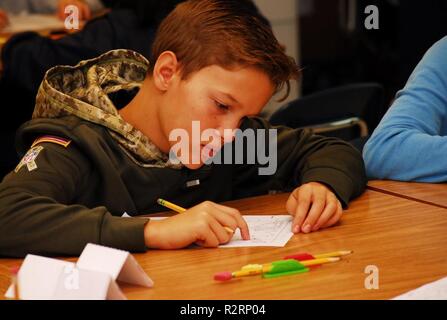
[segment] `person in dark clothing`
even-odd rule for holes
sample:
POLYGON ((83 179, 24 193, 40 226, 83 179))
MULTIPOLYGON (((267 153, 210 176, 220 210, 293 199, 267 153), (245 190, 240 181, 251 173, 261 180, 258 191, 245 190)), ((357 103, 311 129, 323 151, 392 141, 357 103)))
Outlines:
POLYGON ((2 62, 3 68, 0 80, 0 94, 5 108, 13 102, 14 108, 0 130, 0 146, 3 151, 3 156, 0 160, 0 177, 2 177, 13 168, 18 159, 12 138, 19 126, 30 118, 35 104, 35 96, 46 71, 55 65, 73 65, 82 60, 93 58, 101 54, 114 49, 130 49, 138 52, 149 58, 151 46, 158 23, 181 1, 177 0, 166 0, 162 1, 148 0, 144 1, 138 0, 123 1, 115 0, 104 0, 104 5, 112 9, 108 14, 88 22, 80 32, 74 33, 57 40, 42 36, 34 32, 21 33, 14 36, 6 43, 2 50, 2 62))
POLYGON ((273 127, 266 121, 256 116, 274 93, 299 76, 299 69, 294 60, 286 55, 269 27, 240 0, 189 0, 179 5, 162 22, 155 37, 151 55, 158 58, 150 63, 143 55, 130 50, 114 50, 74 66, 57 66, 48 71, 39 89, 32 120, 24 124, 18 131, 16 148, 25 154, 14 170, 0 183, 0 255, 20 257, 30 253, 53 255, 78 255, 87 243, 95 243, 140 253, 150 248, 177 249, 194 243, 207 247, 215 247, 230 240, 232 236, 225 228, 240 229, 243 239, 249 239, 249 229, 239 211, 216 202, 263 194, 273 191, 292 191, 285 205, 287 212, 294 217, 292 231, 307 233, 332 226, 338 222, 349 201, 364 191, 366 183, 363 161, 360 154, 350 145, 337 139, 313 135, 307 130, 273 127), (123 213, 135 216, 165 210, 157 204, 157 198, 163 198, 189 209, 183 214, 159 221, 148 218, 123 218, 123 213), (123 94, 131 98, 122 108, 115 98, 123 94), (268 150, 268 164, 260 156, 261 150, 268 150), (250 161, 252 146, 256 146, 256 157, 250 161), (240 141, 238 137, 251 133, 253 137, 240 141))

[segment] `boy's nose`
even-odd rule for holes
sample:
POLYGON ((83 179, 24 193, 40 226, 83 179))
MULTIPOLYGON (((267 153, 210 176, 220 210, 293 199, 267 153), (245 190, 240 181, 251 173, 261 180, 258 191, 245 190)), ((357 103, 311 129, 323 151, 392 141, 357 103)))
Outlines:
POLYGON ((224 143, 228 143, 232 142, 235 138, 236 133, 235 131, 239 128, 241 123, 241 119, 231 119, 222 125, 218 130, 223 142, 224 143))
POLYGON ((237 128, 228 128, 229 127, 222 129, 223 128, 218 129, 218 132, 221 140, 223 144, 229 143, 233 141, 235 138, 235 129, 237 128))

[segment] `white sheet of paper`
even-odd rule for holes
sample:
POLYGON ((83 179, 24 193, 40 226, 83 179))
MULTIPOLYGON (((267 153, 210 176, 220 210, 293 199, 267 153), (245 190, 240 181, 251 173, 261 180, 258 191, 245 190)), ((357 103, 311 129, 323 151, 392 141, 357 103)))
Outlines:
POLYGON ((2 30, 2 33, 16 33, 28 31, 54 30, 64 30, 64 22, 59 19, 54 15, 32 14, 21 14, 19 15, 13 15, 9 16, 9 24, 6 28, 2 30))
POLYGON ((246 215, 244 217, 249 227, 251 240, 242 240, 239 228, 237 229, 233 238, 228 244, 218 246, 223 248, 240 247, 254 247, 259 246, 280 247, 284 247, 293 235, 291 230, 292 226, 292 217, 289 215, 246 215))
POLYGON ((393 300, 447 300, 447 277, 440 280, 430 283, 411 291, 394 298, 393 300))

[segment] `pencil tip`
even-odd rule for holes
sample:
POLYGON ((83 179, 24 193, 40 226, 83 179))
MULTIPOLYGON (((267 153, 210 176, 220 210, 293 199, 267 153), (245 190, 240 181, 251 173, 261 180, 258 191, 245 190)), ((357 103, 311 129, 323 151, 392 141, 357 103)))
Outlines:
POLYGON ((335 262, 340 260, 340 258, 338 257, 331 257, 333 258, 328 258, 330 262, 335 262))

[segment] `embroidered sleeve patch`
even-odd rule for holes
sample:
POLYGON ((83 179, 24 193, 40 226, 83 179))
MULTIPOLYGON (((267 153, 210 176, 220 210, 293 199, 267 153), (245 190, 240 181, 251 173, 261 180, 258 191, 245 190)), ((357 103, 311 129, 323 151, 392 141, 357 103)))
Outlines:
POLYGON ((62 138, 59 137, 46 135, 46 136, 39 137, 39 138, 34 141, 31 147, 33 147, 40 143, 44 143, 44 142, 57 144, 62 146, 66 148, 67 147, 68 147, 71 142, 71 140, 62 138))
POLYGON ((33 171, 33 170, 37 169, 37 165, 35 161, 40 152, 44 149, 42 146, 35 146, 28 150, 27 152, 15 169, 14 172, 16 173, 25 165, 26 165, 29 172, 33 171))

